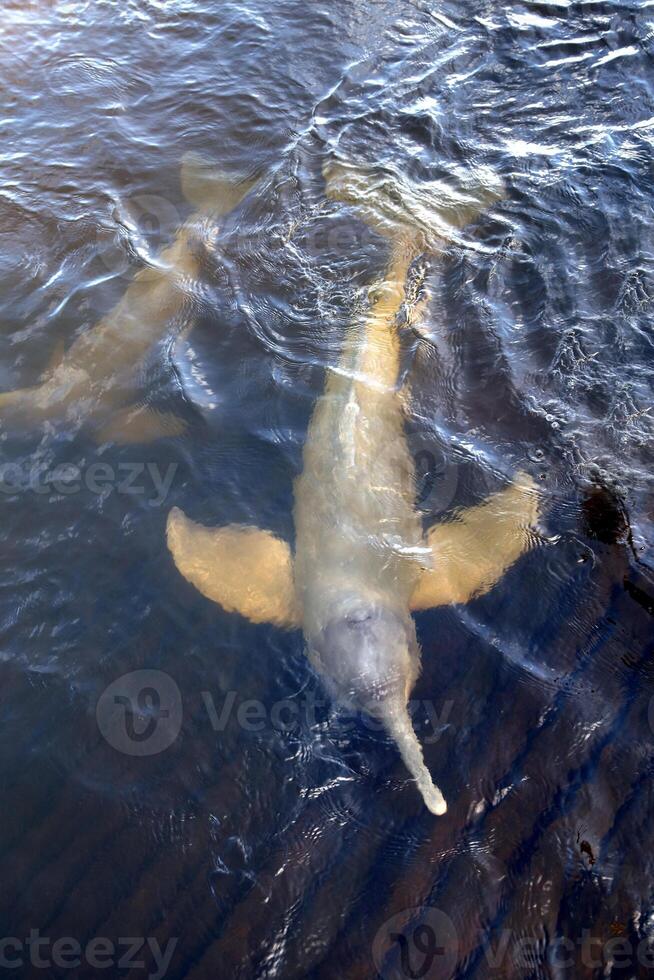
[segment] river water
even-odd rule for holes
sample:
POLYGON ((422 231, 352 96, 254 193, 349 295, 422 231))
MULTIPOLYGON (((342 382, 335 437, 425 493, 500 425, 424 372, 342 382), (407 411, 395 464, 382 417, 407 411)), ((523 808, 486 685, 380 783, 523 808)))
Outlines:
POLYGON ((3 964, 9 975, 333 978, 641 977, 654 975, 654 886, 651 830, 654 729, 654 518, 652 389, 654 18, 652 2, 401 0, 245 0, 5 0, 0 21, 0 301, 0 389, 32 386, 63 349, 99 321, 192 212, 179 183, 181 158, 190 149, 256 185, 242 205, 205 236, 190 297, 138 371, 137 400, 184 421, 179 433, 148 442, 98 441, 81 414, 16 432, 1 420, 0 750, 3 964), (292 489, 311 412, 351 317, 385 267, 388 244, 363 226, 355 210, 324 197, 323 164, 331 158, 356 162, 420 202, 431 185, 499 175, 504 198, 428 261, 429 302, 420 334, 407 347, 404 369, 411 410, 406 430, 420 470, 419 503, 429 523, 498 489, 517 468, 531 472, 541 490, 542 514, 539 542, 489 594, 465 606, 434 610, 416 619, 424 663, 411 705, 427 764, 451 805, 443 818, 428 814, 390 741, 364 720, 336 713, 304 656, 302 638, 225 613, 181 579, 165 546, 166 517, 174 505, 204 524, 250 523, 292 540, 292 489), (104 707, 117 691, 142 709, 131 730, 106 727, 104 707))

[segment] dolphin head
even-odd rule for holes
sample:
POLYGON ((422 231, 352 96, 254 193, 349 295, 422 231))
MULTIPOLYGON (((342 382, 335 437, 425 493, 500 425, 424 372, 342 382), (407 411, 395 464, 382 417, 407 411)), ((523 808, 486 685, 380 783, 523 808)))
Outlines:
POLYGON ((390 701, 405 704, 418 673, 419 653, 413 621, 409 615, 404 616, 380 599, 346 594, 330 604, 324 624, 318 635, 313 637, 312 650, 321 673, 338 699, 364 709, 374 714, 380 713, 384 704, 390 701))
POLYGON ((403 616, 399 610, 381 599, 356 595, 343 595, 328 604, 322 628, 311 638, 310 655, 335 697, 340 701, 364 710, 381 720, 392 737, 429 810, 437 816, 446 813, 447 805, 439 788, 434 784, 427 768, 407 710, 407 701, 418 674, 420 657, 413 621, 409 614, 403 616))

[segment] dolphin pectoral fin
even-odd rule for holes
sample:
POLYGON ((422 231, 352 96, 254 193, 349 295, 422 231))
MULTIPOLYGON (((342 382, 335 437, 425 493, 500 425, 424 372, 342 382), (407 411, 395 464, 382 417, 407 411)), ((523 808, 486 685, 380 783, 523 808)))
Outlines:
POLYGON ((143 405, 119 410, 112 413, 111 418, 100 427, 96 436, 98 443, 112 442, 118 444, 130 444, 150 442, 162 438, 173 438, 182 435, 186 430, 187 426, 184 421, 172 413, 159 412, 150 407, 143 405))
POLYGON ((258 177, 230 177, 219 170, 213 163, 194 151, 190 151, 183 156, 181 166, 181 183, 184 196, 195 208, 203 211, 207 210, 218 216, 229 214, 241 201, 258 181, 258 177))
POLYGON ((525 474, 520 474, 511 485, 482 503, 460 513, 453 521, 436 525, 428 532, 428 541, 433 555, 433 568, 424 570, 411 600, 412 610, 422 610, 446 604, 462 604, 489 591, 513 563, 534 544, 533 526, 538 518, 538 492, 532 479, 525 474))
POLYGON ((190 520, 177 507, 169 513, 167 528, 167 543, 179 572, 205 596, 220 605, 228 612, 237 612, 254 623, 270 622, 278 626, 291 629, 300 627, 300 619, 293 578, 293 561, 289 545, 268 531, 245 526, 231 525, 219 528, 206 528, 190 520))

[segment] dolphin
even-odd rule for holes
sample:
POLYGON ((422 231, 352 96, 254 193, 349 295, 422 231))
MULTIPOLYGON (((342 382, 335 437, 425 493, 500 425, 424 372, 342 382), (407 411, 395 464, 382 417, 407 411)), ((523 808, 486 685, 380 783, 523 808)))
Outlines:
MULTIPOLYGON (((538 495, 531 477, 520 472, 506 488, 446 521, 424 530, 416 507, 414 466, 404 431, 404 402, 398 384, 401 362, 401 313, 406 311, 415 259, 424 251, 425 237, 402 219, 402 202, 372 186, 367 173, 341 165, 326 169, 328 196, 357 205, 361 215, 390 238, 390 255, 385 275, 373 291, 368 311, 349 327, 338 363, 327 369, 325 388, 314 407, 303 451, 303 471, 294 484, 295 548, 269 531, 248 526, 202 527, 175 507, 167 520, 167 542, 179 572, 205 596, 255 623, 271 622, 282 628, 303 630, 307 655, 334 700, 376 716, 392 737, 430 812, 439 815, 446 811, 446 801, 430 775, 408 713, 408 699, 420 671, 420 652, 412 613, 440 605, 464 603, 488 591, 535 540, 531 529, 538 516, 538 495)), ((447 224, 466 225, 485 203, 483 193, 476 201, 468 196, 453 207, 439 209, 447 224)))
POLYGON ((173 414, 158 412, 139 401, 137 389, 139 369, 154 346, 171 331, 174 319, 184 313, 200 270, 204 240, 208 229, 215 233, 215 221, 233 210, 253 186, 254 181, 228 179, 197 154, 188 152, 182 160, 181 181, 185 197, 197 210, 181 225, 172 244, 165 248, 155 261, 138 272, 120 300, 98 324, 75 340, 66 352, 59 352, 38 385, 31 387, 0 393, 0 423, 10 429, 21 429, 61 421, 91 424, 99 441, 137 442, 181 434, 184 423, 173 414))

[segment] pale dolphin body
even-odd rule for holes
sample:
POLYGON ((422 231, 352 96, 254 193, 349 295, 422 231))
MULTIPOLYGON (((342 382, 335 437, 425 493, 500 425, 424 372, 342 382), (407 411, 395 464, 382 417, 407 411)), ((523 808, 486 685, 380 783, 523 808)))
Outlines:
POLYGON ((59 356, 37 386, 0 393, 0 426, 9 430, 62 421, 90 423, 100 441, 137 442, 181 433, 184 427, 180 419, 171 414, 157 412, 137 401, 138 371, 152 348, 171 331, 175 318, 182 314, 197 281, 200 269, 203 231, 208 227, 215 231, 215 221, 232 210, 253 185, 231 181, 218 174, 198 155, 189 152, 182 162, 182 186, 185 196, 198 209, 180 228, 173 243, 162 251, 156 263, 139 271, 117 304, 98 324, 75 340, 68 350, 59 356))
MULTIPOLYGON (((303 629, 309 658, 336 699, 364 709, 381 719, 394 740, 431 813, 443 814, 447 803, 429 774, 407 710, 407 702, 419 672, 421 658, 411 611, 449 603, 462 603, 489 590, 512 563, 529 547, 538 505, 533 482, 525 475, 486 501, 425 532, 414 502, 414 466, 404 432, 403 403, 397 385, 400 368, 398 317, 406 298, 405 285, 412 262, 421 249, 420 238, 391 222, 394 238, 388 270, 364 320, 352 323, 338 365, 328 370, 324 394, 318 399, 309 426, 303 456, 303 472, 295 483, 295 549, 263 529, 235 526, 213 529, 198 526, 175 507, 168 516, 168 544, 180 572, 208 598, 255 621, 303 629)), ((327 190, 344 200, 360 199, 357 179, 344 186, 333 175, 327 190)), ((386 224, 388 214, 377 210, 375 224, 386 224)), ((371 219, 369 203, 363 212, 371 219)))

